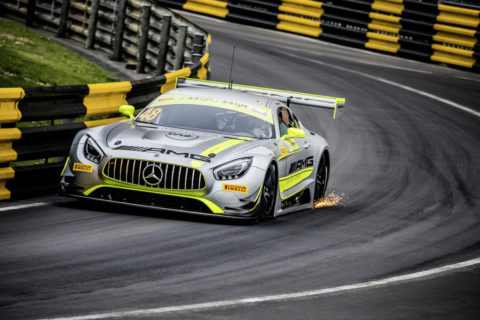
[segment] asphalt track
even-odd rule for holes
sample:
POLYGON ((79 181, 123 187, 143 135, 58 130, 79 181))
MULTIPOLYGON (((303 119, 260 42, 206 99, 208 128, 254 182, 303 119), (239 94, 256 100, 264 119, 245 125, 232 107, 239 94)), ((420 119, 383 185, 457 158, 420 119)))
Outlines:
MULTIPOLYGON (((212 80, 228 81, 232 44, 237 45, 233 79, 237 83, 345 97, 347 101, 344 116, 334 121, 330 112, 303 107, 294 108, 299 119, 308 127, 324 135, 331 145, 332 167, 329 190, 342 197, 341 205, 292 214, 257 225, 247 225, 147 211, 100 205, 93 206, 72 200, 0 212, 0 318, 5 319, 29 319, 102 315, 109 318, 115 312, 126 312, 126 318, 213 319, 478 319, 480 312, 480 269, 478 265, 402 282, 293 299, 252 303, 155 313, 162 308, 318 290, 413 273, 480 257, 480 118, 474 114, 480 111, 480 75, 441 66, 425 64, 338 46, 292 35, 233 24, 193 15, 188 16, 212 33, 212 80)), ((43 198, 20 203, 3 203, 2 207, 59 199, 43 198)))

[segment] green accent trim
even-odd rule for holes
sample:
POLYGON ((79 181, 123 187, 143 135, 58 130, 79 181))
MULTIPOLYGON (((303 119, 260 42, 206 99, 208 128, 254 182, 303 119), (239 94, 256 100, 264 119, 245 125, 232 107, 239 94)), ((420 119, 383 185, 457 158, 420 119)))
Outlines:
POLYGON ((201 195, 205 194, 202 191, 206 189, 206 181, 205 177, 201 171, 197 169, 190 167, 174 164, 164 162, 152 161, 148 161, 153 163, 164 164, 181 167, 190 169, 198 171, 201 175, 205 183, 205 187, 201 189, 188 189, 184 190, 180 189, 173 189, 159 188, 143 186, 136 184, 112 178, 106 175, 105 172, 106 167, 109 161, 116 159, 120 159, 138 161, 146 161, 141 159, 123 158, 116 157, 114 158, 110 158, 105 164, 102 170, 102 174, 105 179, 116 184, 118 183, 118 186, 123 186, 124 184, 129 185, 135 186, 139 189, 149 191, 153 188, 162 190, 166 191, 177 192, 180 194, 185 194, 182 192, 187 192, 186 195, 201 195), (195 191, 188 191, 193 190, 195 191))
POLYGON ((106 187, 110 187, 127 190, 138 191, 145 191, 151 193, 173 196, 188 198, 198 200, 204 203, 213 213, 218 214, 223 214, 224 212, 220 207, 211 201, 207 199, 198 196, 186 195, 160 191, 148 190, 139 189, 135 188, 131 188, 127 186, 120 186, 104 184, 105 185, 98 185, 91 188, 82 193, 86 196, 88 196, 96 190, 100 188, 106 187))
MULTIPOLYGON (((238 144, 248 141, 252 140, 252 138, 246 137, 239 137, 237 138, 233 138, 217 144, 208 148, 200 153, 200 155, 204 156, 208 156, 210 153, 214 153, 215 155, 232 147, 238 144)), ((196 167, 197 168, 203 166, 203 162, 198 160, 192 160, 191 163, 192 167, 196 167)))
POLYGON ((283 155, 276 159, 279 161, 284 158, 291 155, 296 153, 302 150, 300 149, 298 150, 296 150, 294 151, 283 155))
POLYGON ((260 198, 261 192, 263 188, 263 183, 260 188, 258 193, 257 194, 256 198, 255 198, 254 202, 256 202, 255 206, 250 210, 248 211, 250 212, 254 210, 255 210, 255 209, 258 205, 260 201, 257 200, 260 198))
POLYGON ((313 171, 313 167, 309 167, 294 173, 288 176, 279 179, 279 185, 280 191, 281 193, 293 187, 308 177, 313 171))
POLYGON ((63 175, 66 169, 68 164, 69 164, 70 160, 70 159, 71 158, 67 157, 65 164, 61 173, 60 176, 64 176, 63 175))
POLYGON ((282 196, 282 193, 280 193, 280 196, 282 200, 285 200, 293 196, 294 196, 300 192, 307 188, 307 186, 306 186, 302 188, 290 195, 285 197, 282 196))

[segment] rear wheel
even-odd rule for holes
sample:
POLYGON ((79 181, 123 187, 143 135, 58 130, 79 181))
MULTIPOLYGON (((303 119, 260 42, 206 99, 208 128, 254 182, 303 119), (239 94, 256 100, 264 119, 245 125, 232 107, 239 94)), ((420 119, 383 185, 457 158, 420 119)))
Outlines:
POLYGON ((316 178, 315 183, 314 202, 315 202, 325 197, 328 182, 329 170, 328 162, 325 153, 323 153, 320 160, 319 166, 317 170, 316 178))
POLYGON ((266 173, 259 200, 260 202, 257 208, 256 216, 261 220, 269 219, 273 219, 275 207, 277 191, 277 179, 276 168, 273 163, 269 165, 266 173))

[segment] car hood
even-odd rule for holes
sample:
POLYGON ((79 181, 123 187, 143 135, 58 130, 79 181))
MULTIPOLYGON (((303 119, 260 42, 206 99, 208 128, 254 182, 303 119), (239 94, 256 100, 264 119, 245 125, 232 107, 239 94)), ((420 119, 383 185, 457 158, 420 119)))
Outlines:
POLYGON ((217 134, 165 127, 156 127, 152 126, 135 124, 131 122, 126 122, 111 129, 106 136, 106 142, 109 148, 116 150, 159 153, 174 156, 178 158, 201 159, 206 156, 210 162, 215 162, 220 161, 227 156, 250 147, 258 140, 254 139, 245 139, 233 136, 225 136, 217 134))

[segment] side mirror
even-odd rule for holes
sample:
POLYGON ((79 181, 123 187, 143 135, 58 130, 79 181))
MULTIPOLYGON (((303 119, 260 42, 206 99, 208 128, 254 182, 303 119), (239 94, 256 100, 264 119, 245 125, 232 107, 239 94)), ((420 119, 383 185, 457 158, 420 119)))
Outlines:
POLYGON ((125 116, 127 116, 130 118, 128 119, 133 119, 134 117, 133 113, 134 115, 135 110, 134 106, 130 105, 123 105, 119 107, 119 113, 120 113, 125 116))
POLYGON ((299 128, 288 128, 287 135, 284 136, 283 139, 294 138, 304 138, 306 134, 305 131, 299 128))

